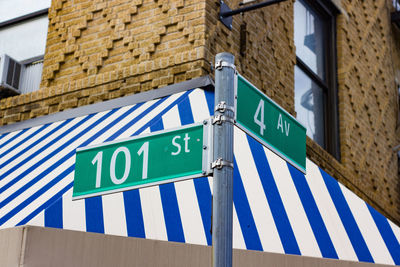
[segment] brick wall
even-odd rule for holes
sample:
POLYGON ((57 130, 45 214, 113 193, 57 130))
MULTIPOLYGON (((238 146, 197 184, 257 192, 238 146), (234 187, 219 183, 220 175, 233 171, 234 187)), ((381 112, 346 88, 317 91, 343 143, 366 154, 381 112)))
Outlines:
POLYGON ((106 0, 53 0, 49 13, 49 27, 42 79, 41 90, 34 93, 0 100, 0 125, 2 125, 68 109, 160 87, 205 75, 205 2, 196 0, 106 0))
POLYGON ((390 1, 383 0, 369 1, 348 1, 342 1, 343 7, 347 14, 338 17, 338 66, 340 117, 341 124, 340 128, 342 163, 351 175, 351 183, 365 194, 376 205, 385 210, 388 216, 393 216, 399 223, 400 217, 400 183, 397 171, 397 157, 392 148, 399 142, 399 137, 396 133, 397 108, 397 89, 395 83, 395 72, 399 70, 399 53, 400 43, 395 41, 394 37, 399 36, 390 22, 390 1))
MULTIPOLYGON (((295 48, 293 40, 293 8, 292 1, 289 1, 239 15, 234 16, 232 32, 218 21, 219 1, 208 0, 206 8, 207 37, 206 42, 206 60, 213 61, 216 54, 222 52, 229 52, 235 55, 235 63, 239 72, 260 89, 291 113, 294 114, 294 65, 296 61, 295 52, 295 48), (245 45, 240 46, 242 38, 245 38, 245 45), (241 34, 241 27, 245 27, 245 32, 241 34)), ((239 8, 238 1, 224 1, 233 9, 239 8)))
MULTIPOLYGON (((294 66, 296 62, 293 34, 293 0, 235 16, 232 32, 218 21, 219 0, 58 0, 53 2, 49 14, 50 21, 41 90, 33 93, 0 100, 0 125, 11 123, 31 118, 159 87, 212 73, 211 64, 218 52, 230 52, 234 54, 238 71, 294 116, 294 66)), ((400 126, 396 130, 398 106, 395 76, 400 82, 400 32, 390 22, 390 0, 334 0, 342 12, 337 19, 338 90, 339 100, 341 163, 311 140, 307 138, 307 156, 332 175, 388 217, 400 224, 400 189, 396 153, 391 149, 400 142, 400 126)), ((239 0, 225 1, 231 8, 238 8, 239 0)))
MULTIPOLYGON (((400 28, 392 26, 392 30, 393 36, 391 39, 391 43, 390 43, 393 55, 392 57, 394 66, 395 80, 396 84, 399 89, 400 85, 400 28)), ((400 102, 398 102, 397 109, 398 115, 397 119, 396 132, 397 140, 396 144, 400 146, 400 102)), ((399 180, 400 178, 400 164, 398 167, 399 175, 399 180)), ((398 97, 399 101, 400 101, 400 95, 398 95, 398 97)))

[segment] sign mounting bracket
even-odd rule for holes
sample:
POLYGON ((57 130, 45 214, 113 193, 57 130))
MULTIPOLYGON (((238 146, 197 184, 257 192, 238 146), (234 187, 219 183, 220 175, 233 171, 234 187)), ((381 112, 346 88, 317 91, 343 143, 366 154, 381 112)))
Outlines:
POLYGON ((220 9, 219 18, 222 23, 228 28, 232 31, 232 16, 235 15, 249 11, 264 7, 282 2, 287 1, 285 0, 273 0, 265 1, 249 6, 233 10, 222 0, 220 0, 220 9))

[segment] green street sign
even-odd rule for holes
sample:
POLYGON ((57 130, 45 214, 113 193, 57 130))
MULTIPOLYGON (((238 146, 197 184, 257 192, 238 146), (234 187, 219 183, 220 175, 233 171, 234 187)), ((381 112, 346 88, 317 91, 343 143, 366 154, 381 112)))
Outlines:
POLYGON ((235 91, 235 117, 236 125, 264 145, 269 148, 292 165, 304 173, 306 169, 306 128, 291 115, 249 82, 243 77, 237 74, 237 79, 235 91))
POLYGON ((210 141, 209 124, 196 123, 188 126, 172 130, 166 130, 123 140, 105 143, 95 146, 86 147, 77 149, 76 156, 75 171, 73 191, 73 199, 79 199, 155 185, 181 180, 205 176, 210 172, 208 165, 208 159, 212 152, 208 144, 210 141))

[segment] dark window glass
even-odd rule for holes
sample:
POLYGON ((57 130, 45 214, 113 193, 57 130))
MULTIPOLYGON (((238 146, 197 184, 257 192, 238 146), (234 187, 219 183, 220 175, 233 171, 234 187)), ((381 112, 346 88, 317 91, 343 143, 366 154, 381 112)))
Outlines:
POLYGON ((322 88, 312 81, 300 68, 296 66, 295 69, 295 109, 297 113, 297 117, 304 125, 307 129, 307 135, 318 143, 325 148, 325 142, 324 138, 325 134, 324 126, 324 93, 322 88))
POLYGON ((11 60, 10 59, 8 68, 7 72, 7 76, 6 80, 7 84, 12 85, 14 70, 15 65, 15 61, 11 60))
POLYGON ((295 35, 296 55, 316 74, 322 79, 325 80, 325 52, 324 40, 326 39, 324 35, 324 22, 320 15, 314 11, 303 1, 296 1, 295 6, 295 14, 294 18, 295 28, 295 35))
POLYGON ((339 159, 339 151, 337 99, 335 39, 335 16, 337 11, 333 6, 329 5, 329 1, 315 0, 311 1, 301 0, 297 0, 294 5, 294 40, 296 47, 296 57, 297 61, 295 69, 295 108, 298 120, 307 128, 307 135, 337 158, 339 159))
POLYGON ((16 88, 19 88, 20 75, 21 71, 21 65, 17 63, 15 65, 15 69, 14 73, 13 82, 12 86, 16 88))
POLYGON ((398 175, 400 179, 400 150, 397 154, 398 158, 398 175))

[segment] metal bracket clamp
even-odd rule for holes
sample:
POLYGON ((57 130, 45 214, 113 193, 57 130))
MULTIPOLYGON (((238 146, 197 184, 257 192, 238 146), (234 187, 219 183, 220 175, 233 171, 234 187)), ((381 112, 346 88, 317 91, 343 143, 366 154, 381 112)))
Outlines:
POLYGON ((215 64, 215 69, 217 70, 221 70, 223 67, 227 67, 233 69, 236 74, 236 66, 233 64, 222 60, 218 60, 215 64))
POLYGON ((224 122, 228 122, 234 124, 234 122, 235 122, 233 118, 229 117, 219 114, 213 117, 212 124, 216 124, 221 125, 223 121, 224 122))
POLYGON ((229 110, 233 112, 236 111, 233 109, 235 108, 231 106, 227 106, 225 101, 220 101, 222 102, 219 102, 215 108, 215 112, 218 111, 222 113, 223 113, 227 110, 229 110))
POLYGON ((232 162, 226 161, 225 162, 222 158, 218 158, 213 162, 211 164, 211 169, 217 168, 218 169, 222 169, 223 166, 225 166, 229 167, 234 168, 234 164, 232 162))

